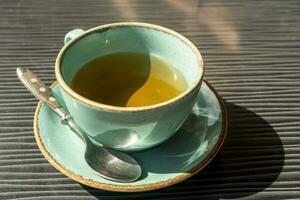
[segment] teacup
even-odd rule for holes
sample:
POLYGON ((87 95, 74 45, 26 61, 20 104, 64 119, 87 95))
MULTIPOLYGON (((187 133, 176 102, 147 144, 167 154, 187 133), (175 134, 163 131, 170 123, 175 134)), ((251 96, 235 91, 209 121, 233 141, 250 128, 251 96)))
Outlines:
POLYGON ((203 78, 204 65, 202 57, 198 50, 188 39, 176 32, 160 26, 151 24, 130 22, 125 22, 121 23, 115 23, 99 26, 86 31, 80 29, 76 29, 66 34, 65 39, 65 45, 60 51, 56 60, 55 69, 56 76, 64 102, 70 114, 78 124, 88 135, 94 142, 111 148, 126 151, 135 151, 142 150, 153 147, 163 142, 172 136, 180 127, 192 110, 203 78), (88 99, 72 90, 70 86, 72 80, 78 71, 86 64, 98 57, 109 54, 125 52, 148 53, 160 56, 179 70, 186 81, 188 87, 183 93, 167 101, 153 105, 138 107, 120 107, 102 104, 88 99))

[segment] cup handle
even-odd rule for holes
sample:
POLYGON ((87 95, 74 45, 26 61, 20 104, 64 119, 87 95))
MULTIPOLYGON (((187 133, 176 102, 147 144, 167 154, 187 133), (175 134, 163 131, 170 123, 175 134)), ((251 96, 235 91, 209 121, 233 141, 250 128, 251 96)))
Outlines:
POLYGON ((71 31, 66 34, 64 38, 64 44, 66 44, 70 41, 77 37, 83 33, 84 33, 84 30, 80 29, 75 29, 71 31))

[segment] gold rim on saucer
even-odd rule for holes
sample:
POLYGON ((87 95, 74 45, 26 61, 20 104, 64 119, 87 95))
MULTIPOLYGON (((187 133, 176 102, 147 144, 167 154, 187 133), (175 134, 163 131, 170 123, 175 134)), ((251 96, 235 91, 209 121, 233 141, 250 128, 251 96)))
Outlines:
MULTIPOLYGON (((40 150, 46 159, 59 171, 63 174, 76 181, 80 183, 94 188, 106 190, 110 191, 127 192, 138 192, 154 190, 164 188, 175 184, 183 181, 202 170, 216 155, 219 151, 224 141, 227 131, 227 123, 228 125, 227 116, 227 112, 223 101, 214 88, 206 81, 205 82, 207 85, 213 92, 216 96, 220 105, 221 110, 222 114, 222 129, 219 137, 217 142, 207 157, 203 160, 196 166, 188 172, 184 172, 176 177, 163 181, 155 183, 138 185, 119 185, 103 183, 88 179, 76 174, 61 164, 56 160, 50 154, 45 147, 41 137, 38 121, 38 117, 42 104, 40 101, 37 106, 34 117, 34 135, 38 146, 40 150)), ((56 80, 49 88, 53 88, 57 83, 56 80)))

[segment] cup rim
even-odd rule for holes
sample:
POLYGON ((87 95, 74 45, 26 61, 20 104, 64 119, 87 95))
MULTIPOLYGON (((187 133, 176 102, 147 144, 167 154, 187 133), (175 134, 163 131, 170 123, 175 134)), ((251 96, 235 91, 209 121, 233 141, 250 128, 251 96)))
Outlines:
POLYGON ((166 107, 176 103, 198 88, 200 88, 203 79, 204 71, 204 62, 202 57, 199 51, 195 45, 188 39, 182 35, 168 28, 161 26, 153 24, 137 22, 120 22, 116 23, 112 23, 99 26, 93 28, 86 31, 82 34, 69 42, 60 50, 56 59, 55 66, 55 73, 58 83, 63 90, 69 95, 73 98, 86 105, 90 107, 94 108, 98 110, 103 110, 115 112, 135 112, 155 110, 159 108, 166 107), (61 62, 65 52, 73 45, 79 40, 89 34, 97 31, 103 29, 110 28, 112 27, 135 27, 148 28, 157 31, 163 32, 175 37, 179 39, 192 49, 192 50, 197 57, 198 66, 200 69, 200 77, 197 82, 196 82, 182 93, 166 101, 156 104, 144 106, 136 107, 125 107, 115 106, 99 103, 95 101, 89 99, 75 92, 64 80, 61 73, 61 62))

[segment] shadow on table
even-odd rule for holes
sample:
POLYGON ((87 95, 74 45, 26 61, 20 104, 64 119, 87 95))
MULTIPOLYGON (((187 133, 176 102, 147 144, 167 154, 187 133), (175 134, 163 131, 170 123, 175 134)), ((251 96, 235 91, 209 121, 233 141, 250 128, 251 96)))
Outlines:
POLYGON ((284 153, 281 141, 275 130, 262 118, 253 112, 242 107, 230 103, 226 103, 228 114, 228 132, 223 146, 215 159, 200 173, 181 183, 167 188, 156 191, 140 193, 120 193, 106 192, 85 186, 83 186, 89 193, 102 200, 103 196, 109 199, 113 199, 117 197, 120 199, 135 198, 145 199, 157 197, 161 197, 181 199, 200 199, 198 198, 213 199, 240 198, 252 195, 263 190, 271 185, 278 177, 282 169, 284 162, 284 153))

